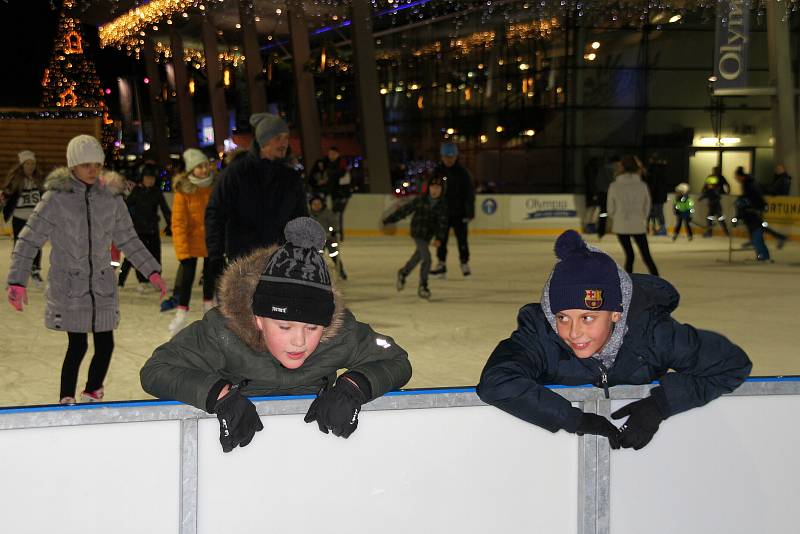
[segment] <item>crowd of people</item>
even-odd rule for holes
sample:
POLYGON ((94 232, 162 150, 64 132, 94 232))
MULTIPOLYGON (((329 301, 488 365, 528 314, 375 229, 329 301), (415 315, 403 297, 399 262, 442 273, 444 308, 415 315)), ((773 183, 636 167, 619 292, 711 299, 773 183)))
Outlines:
MULTIPOLYGON (((85 134, 69 141, 66 165, 43 177, 32 152, 22 151, 3 188, 4 216, 12 218, 15 243, 7 284, 8 301, 19 312, 27 305, 27 283, 41 281, 41 248, 47 240, 52 246, 46 293, 45 327, 68 334, 59 397, 61 404, 101 401, 114 346, 113 331, 120 322, 117 291, 125 285, 130 268, 136 268, 140 290, 150 283, 166 298, 167 288, 162 277, 159 210, 169 232, 179 264, 172 295, 161 308, 175 311, 169 326, 171 340, 156 348, 141 370, 142 388, 156 397, 176 399, 217 415, 220 425, 220 442, 225 453, 248 444, 263 427, 249 396, 279 394, 317 394, 304 420, 317 423, 320 431, 347 438, 357 428, 360 406, 409 382, 412 371, 407 352, 392 338, 375 331, 348 311, 335 279, 347 280, 339 248, 344 233, 342 216, 350 194, 348 168, 335 146, 307 171, 308 190, 298 171, 285 164, 289 127, 280 117, 265 113, 252 115, 253 143, 218 172, 202 151, 189 148, 183 153, 184 171, 174 178, 171 210, 156 183, 157 168, 142 166, 140 182, 126 193, 124 178, 103 168, 105 156, 98 140, 85 134), (188 313, 198 262, 202 257, 203 319, 189 324, 188 313), (91 332, 95 348, 86 385, 76 396, 78 370, 87 350, 91 332), (112 243, 126 255, 119 277, 110 262, 112 243)), ((664 420, 736 389, 752 368, 746 353, 723 336, 679 323, 670 316, 678 304, 678 293, 659 273, 648 247, 647 233, 667 233, 662 213, 667 197, 663 181, 628 154, 599 169, 590 193, 599 210, 598 237, 605 235, 609 218, 626 257, 623 268, 572 230, 561 234, 555 244, 557 260, 538 302, 521 308, 517 329, 491 353, 478 385, 478 395, 486 402, 545 429, 606 436, 612 448, 640 448, 647 445, 664 420), (594 384, 604 389, 619 384, 647 384, 658 378, 661 382, 648 397, 611 414, 614 419, 629 417, 620 428, 602 415, 584 413, 543 386, 547 384, 594 384), (634 256, 634 242, 650 274, 633 274, 634 256)), ((430 299, 429 276, 446 276, 448 233, 455 232, 461 276, 471 276, 468 225, 475 215, 475 189, 454 143, 446 142, 423 194, 389 212, 381 222, 388 225, 410 216, 414 253, 396 273, 396 289, 401 292, 415 267, 420 266, 417 295, 430 299), (430 245, 435 248, 438 263, 434 269, 430 245)), ((763 237, 765 201, 753 179, 740 168, 735 174, 743 189, 734 219, 744 221, 759 261, 770 259, 763 237)), ((717 168, 706 181, 700 198, 709 202, 708 234, 716 223, 728 232, 719 199, 730 191, 717 168)), ((675 188, 676 238, 685 223, 690 240, 693 205, 686 183, 675 188)), ((785 190, 789 176, 776 176, 775 189, 785 190)), ((653 158, 649 168, 659 170, 660 160, 653 158)))

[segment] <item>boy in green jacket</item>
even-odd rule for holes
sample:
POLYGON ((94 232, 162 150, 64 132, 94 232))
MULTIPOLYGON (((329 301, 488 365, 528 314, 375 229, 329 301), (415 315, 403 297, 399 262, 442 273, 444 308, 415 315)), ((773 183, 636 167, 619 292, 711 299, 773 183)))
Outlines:
POLYGON ((356 429, 361 405, 406 384, 412 375, 407 353, 389 337, 374 332, 369 325, 357 321, 343 303, 335 288, 321 252, 325 242, 325 232, 312 218, 302 217, 290 221, 285 228, 286 244, 258 250, 233 262, 221 278, 219 288, 220 306, 207 312, 203 319, 192 324, 156 350, 141 370, 141 382, 145 391, 159 398, 176 399, 217 415, 220 423, 220 440, 224 452, 249 444, 255 433, 263 428, 255 407, 247 397, 265 395, 318 394, 305 417, 305 422, 317 421, 320 431, 347 438, 356 429), (339 369, 348 370, 336 379, 339 369))

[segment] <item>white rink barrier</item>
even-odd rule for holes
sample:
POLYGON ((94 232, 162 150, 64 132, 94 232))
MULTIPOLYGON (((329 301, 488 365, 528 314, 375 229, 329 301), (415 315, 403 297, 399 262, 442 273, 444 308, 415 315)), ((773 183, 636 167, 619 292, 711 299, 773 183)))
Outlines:
MULTIPOLYGON (((197 534, 228 532, 290 533, 415 532, 592 534, 797 532, 796 513, 800 460, 793 447, 800 442, 800 378, 756 378, 708 406, 668 419, 646 449, 611 451, 605 438, 549 433, 481 403, 471 388, 395 392, 364 406, 358 430, 347 440, 320 433, 316 425, 302 422, 312 397, 283 397, 255 400, 265 427, 246 448, 221 453, 216 417, 177 402, 127 402, 67 407, 51 406, 0 410, 0 514, 4 533, 85 532, 197 534)), ((607 414, 632 399, 644 397, 651 386, 612 387, 610 401, 595 387, 557 387, 553 389, 587 411, 607 414)))

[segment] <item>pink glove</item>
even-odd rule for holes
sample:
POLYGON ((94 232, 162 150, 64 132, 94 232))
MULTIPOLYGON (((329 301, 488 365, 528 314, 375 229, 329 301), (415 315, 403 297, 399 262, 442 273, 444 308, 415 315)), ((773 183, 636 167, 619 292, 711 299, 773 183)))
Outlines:
POLYGON ((26 305, 28 304, 28 300, 26 291, 25 287, 17 285, 10 285, 7 289, 8 299, 10 304, 18 311, 23 311, 23 304, 26 305))
POLYGON ((152 285, 156 288, 160 290, 160 299, 163 300, 167 293, 167 289, 166 285, 161 277, 159 273, 155 272, 149 276, 149 280, 152 285))

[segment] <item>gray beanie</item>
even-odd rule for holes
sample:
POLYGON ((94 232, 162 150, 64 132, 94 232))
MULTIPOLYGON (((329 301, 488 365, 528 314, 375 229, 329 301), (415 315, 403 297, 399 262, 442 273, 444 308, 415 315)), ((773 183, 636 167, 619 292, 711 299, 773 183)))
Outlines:
POLYGON ((288 124, 283 119, 278 116, 268 113, 257 113, 250 116, 249 122, 254 129, 256 139, 261 148, 272 138, 283 133, 289 134, 288 124))
POLYGON ((105 160, 105 155, 102 147, 100 143, 95 137, 88 135, 80 135, 73 138, 69 143, 67 147, 67 167, 72 168, 87 163, 98 163, 102 165, 105 160))
POLYGON ((183 152, 183 159, 185 163, 186 171, 187 173, 191 173, 194 168, 200 165, 209 161, 207 157, 203 152, 198 149, 194 148, 189 148, 183 152))

